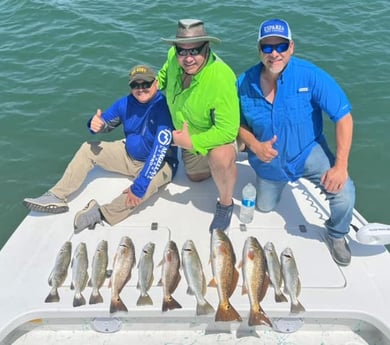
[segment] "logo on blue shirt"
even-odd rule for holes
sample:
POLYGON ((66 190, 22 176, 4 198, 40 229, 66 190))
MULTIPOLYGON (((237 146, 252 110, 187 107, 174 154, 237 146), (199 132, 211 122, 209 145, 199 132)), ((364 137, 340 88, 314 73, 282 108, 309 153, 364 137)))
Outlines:
POLYGON ((161 145, 166 146, 170 144, 172 140, 172 134, 170 130, 169 129, 165 129, 161 131, 160 131, 158 135, 158 141, 161 145))

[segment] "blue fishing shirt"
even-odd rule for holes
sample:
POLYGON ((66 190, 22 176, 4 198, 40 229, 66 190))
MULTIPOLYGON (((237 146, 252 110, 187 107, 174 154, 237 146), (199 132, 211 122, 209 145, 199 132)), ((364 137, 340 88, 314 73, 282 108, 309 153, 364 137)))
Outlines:
POLYGON ((249 164, 261 178, 277 181, 294 181, 302 176, 305 162, 312 148, 318 144, 327 144, 323 132, 323 111, 335 123, 350 112, 351 106, 344 92, 333 78, 323 70, 311 63, 292 56, 289 62, 277 81, 277 90, 273 104, 266 100, 259 84, 260 78, 260 72, 263 67, 262 62, 252 67, 239 76, 237 83, 240 105, 241 124, 247 126, 257 139, 262 142, 271 140, 275 134, 277 139, 273 146, 278 152, 278 156, 269 163, 262 162, 251 150, 247 148, 249 164))
MULTIPOLYGON (((114 103, 102 114, 102 118, 106 123, 104 128, 101 132, 109 132, 121 124, 123 125, 123 129, 126 140, 125 145, 126 150, 129 156, 136 160, 145 162, 144 167, 134 181, 130 188, 134 195, 141 198, 144 196, 152 178, 156 175, 165 160, 172 168, 172 174, 175 175, 178 166, 177 147, 171 146, 173 125, 171 119, 165 96, 159 90, 154 98, 147 103, 141 103, 131 94, 119 99, 114 103)), ((91 117, 88 123, 88 128, 90 128, 91 117)))

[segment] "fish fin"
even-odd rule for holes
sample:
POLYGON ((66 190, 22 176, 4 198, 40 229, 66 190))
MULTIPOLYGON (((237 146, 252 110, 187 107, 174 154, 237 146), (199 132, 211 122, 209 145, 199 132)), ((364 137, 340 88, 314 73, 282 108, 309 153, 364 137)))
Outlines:
POLYGON ((159 281, 158 280, 157 286, 163 286, 162 279, 161 277, 159 281))
POLYGON ((297 303, 291 303, 291 310, 290 308, 291 313, 298 314, 296 313, 304 312, 305 310, 305 309, 301 303, 297 300, 297 303))
POLYGON ((176 279, 173 285, 172 286, 170 293, 172 293, 177 287, 181 279, 181 276, 179 272, 176 277, 176 279))
POLYGON ((163 265, 165 261, 164 257, 158 264, 157 267, 159 267, 163 265))
POLYGON ((164 297, 162 307, 162 311, 165 312, 169 310, 175 309, 179 309, 183 307, 170 295, 171 296, 164 297))
POLYGON ((298 297, 300 295, 301 289, 301 283, 299 278, 297 282, 297 287, 296 296, 298 297))
POLYGON ((146 295, 140 295, 137 301, 136 305, 139 306, 149 305, 153 305, 153 302, 149 294, 144 294, 146 295))
POLYGON ((207 291, 207 287, 206 280, 204 273, 202 271, 202 288, 201 293, 202 291, 202 296, 205 296, 207 291))
POLYGON ((229 293, 228 296, 230 297, 233 293, 237 285, 239 277, 239 273, 237 269, 234 269, 233 273, 233 277, 232 282, 230 285, 229 293))
POLYGON ((86 287, 89 280, 89 276, 87 271, 85 277, 83 284, 82 285, 82 290, 86 287))
POLYGON ((275 302, 279 303, 282 302, 288 302, 288 300, 286 296, 280 291, 280 293, 277 293, 275 290, 275 302))
POLYGON ((193 296, 194 295, 194 291, 192 290, 190 286, 188 286, 186 293, 189 295, 193 296))
POLYGON ((154 276, 155 275, 151 274, 150 279, 148 282, 147 286, 147 290, 149 290, 152 286, 154 280, 154 276))
POLYGON ((205 300, 204 299, 204 303, 198 303, 196 309, 196 315, 204 315, 211 314, 215 312, 214 308, 212 307, 210 303, 205 300))
POLYGON ((86 304, 86 301, 84 297, 81 292, 77 294, 75 294, 73 301, 73 307, 78 307, 86 304))
POLYGON ((70 289, 72 290, 76 289, 75 288, 72 280, 71 282, 70 289))
POLYGON ((220 303, 217 310, 215 317, 215 321, 243 321, 238 313, 230 303, 223 305, 220 303))
POLYGON ((111 300, 110 307, 110 312, 111 314, 116 312, 121 311, 127 312, 128 310, 126 306, 123 302, 119 296, 116 298, 113 297, 111 300))
POLYGON ((46 297, 45 302, 45 303, 58 302, 59 302, 60 298, 59 299, 58 289, 55 287, 53 287, 50 292, 48 296, 46 297))
POLYGON ((52 286, 54 285, 52 285, 53 271, 52 271, 49 276, 48 278, 48 282, 49 286, 53 287, 52 286))
POLYGON ((87 286, 90 287, 92 287, 93 286, 91 278, 90 280, 89 278, 87 286))
POLYGON ((261 289, 258 296, 258 300, 261 301, 263 300, 265 296, 269 286, 270 282, 270 280, 266 274, 264 281, 261 289))
POLYGON ((208 286, 211 287, 217 287, 217 283, 215 279, 216 278, 212 278, 209 283, 208 286))
POLYGON ((106 278, 111 278, 113 271, 112 269, 107 269, 106 272, 106 278))
POLYGON ((103 303, 103 299, 102 295, 101 295, 99 290, 94 288, 92 291, 91 296, 90 294, 89 304, 92 304, 103 303))
POLYGON ((272 324, 268 317, 265 314, 261 307, 259 305, 259 308, 257 310, 253 308, 250 309, 250 312, 248 320, 248 325, 251 326, 260 325, 264 324, 269 326, 272 327, 272 324))

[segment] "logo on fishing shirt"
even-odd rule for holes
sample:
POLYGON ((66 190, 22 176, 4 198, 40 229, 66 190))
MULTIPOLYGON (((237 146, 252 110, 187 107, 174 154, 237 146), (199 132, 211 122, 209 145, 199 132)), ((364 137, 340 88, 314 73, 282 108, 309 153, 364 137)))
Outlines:
POLYGON ((152 156, 150 160, 148 168, 144 175, 149 179, 151 179, 156 175, 160 168, 163 162, 168 150, 170 144, 172 140, 172 133, 168 128, 163 130, 159 131, 157 138, 158 144, 154 148, 152 156))
POLYGON ((166 146, 170 144, 172 140, 172 134, 170 130, 169 129, 165 129, 161 131, 160 131, 158 135, 158 141, 161 145, 166 146))

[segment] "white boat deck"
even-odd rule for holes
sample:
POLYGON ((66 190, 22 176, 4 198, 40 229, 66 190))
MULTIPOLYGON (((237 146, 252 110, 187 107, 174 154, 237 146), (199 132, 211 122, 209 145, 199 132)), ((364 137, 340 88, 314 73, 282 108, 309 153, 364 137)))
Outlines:
MULTIPOLYGON (((144 343, 149 344, 213 344, 221 342, 225 344, 345 344, 352 345, 363 344, 390 345, 390 276, 388 272, 390 265, 390 256, 384 246, 371 246, 359 244, 352 229, 348 237, 352 253, 352 264, 347 267, 339 267, 333 261, 325 244, 323 222, 328 218, 328 208, 323 196, 308 183, 301 181, 290 184, 284 192, 281 203, 276 211, 266 214, 255 211, 254 221, 244 229, 240 225, 238 215, 242 187, 249 181, 254 181, 254 175, 242 154, 239 163, 239 179, 235 188, 234 199, 236 205, 229 233, 239 263, 244 242, 248 236, 255 236, 263 246, 268 241, 273 241, 278 254, 287 246, 293 250, 300 275, 302 290, 299 299, 306 309, 304 313, 292 316, 289 303, 276 303, 271 286, 261 305, 274 324, 274 330, 266 326, 248 327, 249 298, 241 294, 242 274, 231 301, 242 317, 243 322, 214 322, 214 314, 200 317, 195 315, 196 298, 186 294, 187 286, 183 271, 181 281, 173 296, 184 308, 162 313, 161 308, 163 291, 157 283, 161 276, 161 267, 157 267, 167 241, 172 238, 180 249, 187 239, 193 239, 201 257, 207 281, 211 280, 211 267, 209 263, 209 227, 214 211, 217 193, 213 180, 192 184, 185 176, 181 167, 175 180, 160 193, 147 202, 138 212, 114 227, 97 225, 95 230, 85 230, 75 236, 73 232, 73 215, 94 197, 100 204, 108 202, 129 185, 127 178, 95 169, 79 194, 69 202, 70 212, 58 215, 47 215, 31 212, 18 227, 0 253, 0 274, 2 278, 0 298, 0 344, 53 344, 60 341, 62 345, 83 343, 104 344, 144 343), (154 283, 150 292, 154 305, 137 307, 136 302, 139 295, 136 285, 138 274, 137 267, 132 270, 132 278, 120 295, 130 312, 109 315, 110 293, 107 280, 101 290, 105 303, 74 308, 72 304, 74 292, 70 288, 71 268, 64 286, 59 289, 60 301, 56 303, 43 303, 50 290, 47 280, 59 249, 65 241, 70 240, 75 248, 79 242, 86 242, 90 264, 98 242, 103 239, 108 241, 109 269, 120 239, 125 234, 134 241, 137 260, 144 245, 151 240, 156 244, 154 259, 155 264, 154 283), (157 229, 152 231, 152 223, 156 223, 157 229), (117 327, 119 331, 111 333, 117 327)), ((205 298, 216 308, 218 304, 217 289, 209 287, 205 298)), ((356 211, 352 224, 359 227, 365 224, 364 218, 356 211)), ((87 287, 83 293, 88 303, 91 288, 87 287)))

